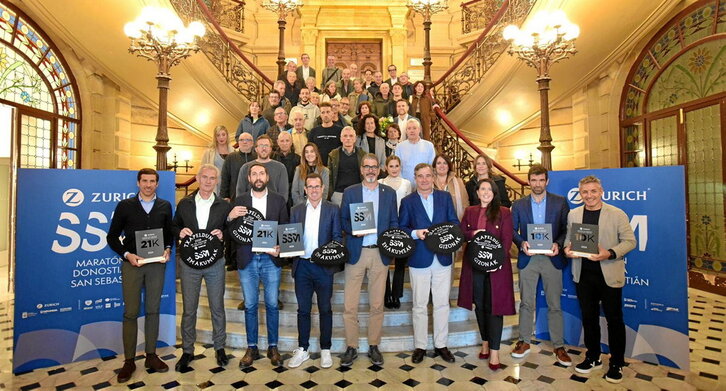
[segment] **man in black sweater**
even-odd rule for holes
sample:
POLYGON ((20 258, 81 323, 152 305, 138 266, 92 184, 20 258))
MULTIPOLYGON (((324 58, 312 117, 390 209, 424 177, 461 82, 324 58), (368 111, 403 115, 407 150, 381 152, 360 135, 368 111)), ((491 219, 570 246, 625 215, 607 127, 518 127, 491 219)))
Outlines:
POLYGON ((339 139, 342 128, 339 126, 334 124, 333 119, 337 117, 337 112, 333 113, 331 104, 327 102, 322 102, 319 106, 321 114, 322 125, 314 128, 308 133, 308 141, 317 145, 319 151, 324 165, 328 166, 328 156, 331 151, 342 145, 339 139))
POLYGON ((155 353, 158 336, 160 303, 164 282, 166 263, 169 259, 172 243, 172 211, 170 202, 157 197, 156 192, 159 175, 154 169, 144 168, 137 173, 137 183, 139 191, 136 197, 123 200, 116 206, 106 240, 110 247, 124 259, 122 266, 122 291, 124 303, 123 328, 124 364, 117 376, 118 383, 128 382, 136 368, 134 361, 137 343, 137 322, 141 301, 141 291, 145 290, 145 367, 160 372, 168 372, 168 367, 155 353), (159 228, 163 230, 164 253, 162 261, 151 263, 144 263, 143 258, 137 255, 135 232, 159 228), (120 239, 122 234, 126 237, 122 243, 120 239))

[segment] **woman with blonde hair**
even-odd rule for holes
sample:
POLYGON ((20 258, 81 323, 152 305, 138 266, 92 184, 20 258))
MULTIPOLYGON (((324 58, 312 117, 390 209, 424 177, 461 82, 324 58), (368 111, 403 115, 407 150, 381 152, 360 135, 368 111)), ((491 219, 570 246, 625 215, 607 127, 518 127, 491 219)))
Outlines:
MULTIPOLYGON (((222 125, 219 125, 214 128, 214 134, 213 139, 208 148, 204 153, 201 164, 212 164, 218 168, 221 172, 224 162, 224 161, 228 154, 234 152, 233 145, 229 137, 229 133, 226 127, 222 125)), ((218 180, 215 192, 218 196, 220 194, 221 178, 218 178, 218 180)))
POLYGON ((292 196, 293 206, 306 201, 304 189, 307 176, 312 173, 316 173, 321 176, 324 187, 323 195, 323 199, 327 200, 332 192, 330 188, 330 172, 328 168, 324 166, 317 145, 313 143, 307 143, 303 148, 302 153, 302 158, 299 165, 295 170, 291 187, 291 198, 292 196))
POLYGON ((432 163, 434 170, 434 184, 436 189, 444 191, 448 191, 451 195, 458 217, 460 221, 465 211, 470 204, 466 193, 466 187, 461 179, 455 174, 453 165, 450 159, 442 154, 438 154, 434 159, 432 163))

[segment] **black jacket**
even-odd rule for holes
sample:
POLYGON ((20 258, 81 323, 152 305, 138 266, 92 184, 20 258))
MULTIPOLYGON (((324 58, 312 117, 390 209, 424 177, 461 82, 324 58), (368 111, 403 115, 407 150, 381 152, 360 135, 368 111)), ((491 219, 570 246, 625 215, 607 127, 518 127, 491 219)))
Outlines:
MULTIPOLYGON (((199 231, 199 225, 196 216, 196 205, 195 198, 199 191, 197 190, 180 200, 177 206, 176 213, 173 220, 172 229, 174 237, 178 240, 180 232, 183 228, 188 228, 195 232, 199 231)), ((210 231, 217 229, 224 231, 227 225, 227 217, 231 209, 230 203, 218 196, 216 196, 211 206, 208 219, 205 230, 210 231)))
MULTIPOLYGON (((501 176, 497 175, 492 175, 491 178, 497 186, 499 194, 500 201, 502 206, 509 208, 511 207, 512 203, 508 195, 505 184, 505 178, 501 176)), ((465 185, 469 198, 469 202, 471 206, 480 205, 480 201, 476 191, 476 185, 478 181, 475 173, 465 185)))
MULTIPOLYGON (((276 221, 280 224, 287 224, 289 221, 289 214, 285 199, 280 195, 268 189, 267 204, 267 208, 265 220, 270 221, 276 221)), ((240 270, 245 268, 248 264, 253 255, 251 244, 237 244, 237 266, 240 270)), ((252 207, 252 197, 250 192, 246 192, 235 199, 234 206, 244 206, 248 208, 252 207)), ((283 258, 272 257, 273 262, 279 267, 283 266, 287 260, 283 258)))
POLYGON ((137 254, 136 248, 135 231, 163 228, 164 244, 165 248, 171 248, 173 243, 172 220, 172 211, 171 204, 167 201, 157 197, 148 215, 140 203, 138 193, 137 196, 120 201, 115 209, 109 230, 106 239, 111 249, 117 253, 121 258, 125 260, 124 255, 127 251, 132 254, 137 254), (122 243, 120 237, 122 234, 126 237, 122 243))
POLYGON ((257 157, 255 152, 244 153, 240 151, 236 151, 229 154, 225 159, 221 173, 220 197, 232 200, 236 199, 236 190, 239 172, 242 166, 246 163, 257 159, 257 157))

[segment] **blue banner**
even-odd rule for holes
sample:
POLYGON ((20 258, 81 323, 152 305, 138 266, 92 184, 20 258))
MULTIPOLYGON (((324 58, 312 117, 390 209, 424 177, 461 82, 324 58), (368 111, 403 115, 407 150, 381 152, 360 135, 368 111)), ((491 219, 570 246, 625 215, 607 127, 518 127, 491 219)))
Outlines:
MULTIPOLYGON (((123 199, 136 196, 138 189, 135 171, 20 169, 18 173, 14 339, 13 371, 17 373, 39 368, 119 354, 123 354, 122 331, 123 305, 121 283, 121 258, 107 246, 106 237, 115 206, 123 199)), ((175 277, 174 262, 169 262, 166 269, 165 282, 161 301, 159 346, 175 345, 175 277)), ((175 205, 175 177, 173 172, 161 172, 157 195, 175 205)), ((144 318, 139 317, 139 349, 144 345, 144 318)))
MULTIPOLYGON (((626 284, 623 289, 623 310, 626 329, 626 357, 688 370, 689 360, 686 241, 685 181, 683 166, 563 171, 550 172, 548 191, 565 196, 572 210, 583 205, 578 189, 579 180, 588 175, 596 175, 602 182, 604 192, 603 201, 621 209, 628 215, 638 243, 636 248, 625 256, 626 284)), ((565 343, 582 347, 584 339, 579 307, 569 262, 563 273, 563 291, 561 301, 565 327, 565 343)), ((536 337, 542 339, 549 339, 547 324, 547 306, 540 282, 537 304, 536 337)), ((601 314, 601 327, 603 351, 607 352, 607 331, 605 317, 601 314)))

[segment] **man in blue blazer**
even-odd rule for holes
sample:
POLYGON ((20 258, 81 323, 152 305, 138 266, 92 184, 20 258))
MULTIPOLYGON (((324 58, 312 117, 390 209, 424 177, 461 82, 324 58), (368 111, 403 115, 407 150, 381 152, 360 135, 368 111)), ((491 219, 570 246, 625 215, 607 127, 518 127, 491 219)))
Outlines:
POLYGON ((341 208, 341 226, 346 235, 346 245, 351 255, 345 268, 344 321, 347 349, 341 357, 341 366, 349 367, 357 357, 359 332, 358 311, 360 292, 363 279, 367 272, 370 312, 368 327, 369 359, 375 365, 383 365, 383 357, 378 348, 381 338, 384 312, 385 285, 390 258, 383 256, 377 247, 378 236, 391 227, 398 227, 397 203, 395 190, 377 181, 381 163, 375 155, 370 153, 363 156, 361 163, 361 175, 364 179, 363 183, 350 186, 344 190, 341 208), (372 202, 377 233, 353 236, 350 212, 350 205, 363 202, 372 202))
POLYGON ((563 330, 563 317, 560 304, 562 289, 562 270, 567 264, 562 252, 567 231, 567 217, 570 209, 565 197, 547 192, 548 172, 544 166, 536 164, 529 169, 528 180, 531 190, 531 194, 516 201, 512 207, 512 214, 514 234, 512 238, 519 249, 518 260, 520 296, 521 295, 519 318, 520 338, 510 354, 515 358, 524 358, 530 351, 530 346, 533 329, 533 319, 536 306, 537 280, 542 279, 548 310, 548 321, 550 336, 557 361, 564 366, 571 366, 572 362, 564 347, 563 330), (550 224, 552 228, 552 239, 553 243, 550 254, 533 254, 529 252, 527 224, 550 224))
POLYGON ((311 258, 314 251, 332 240, 342 242, 342 233, 340 223, 339 208, 333 203, 323 200, 323 196, 326 192, 321 176, 316 173, 311 173, 306 178, 305 185, 306 201, 293 207, 291 211, 290 223, 302 223, 303 230, 304 255, 293 260, 292 269, 292 275, 295 281, 295 289, 298 305, 297 324, 299 336, 299 348, 294 350, 293 356, 288 362, 288 367, 295 368, 310 358, 309 351, 309 340, 311 328, 311 313, 313 292, 316 294, 320 320, 320 344, 321 352, 320 367, 329 368, 333 363, 330 350, 332 343, 332 308, 331 301, 333 289, 333 274, 340 269, 336 267, 325 267, 311 263, 311 258))
MULTIPOLYGON (((268 348, 267 355, 273 366, 282 366, 282 359, 277 347, 278 337, 279 315, 278 300, 282 261, 279 257, 279 246, 273 253, 253 252, 251 244, 243 244, 238 246, 236 255, 240 282, 245 300, 245 326, 248 347, 240 363, 240 369, 252 365, 255 360, 261 357, 257 346, 258 340, 258 319, 259 285, 261 281, 264 289, 264 299, 266 310, 266 317, 268 348)), ((288 220, 287 202, 283 196, 271 191, 267 187, 269 177, 267 169, 262 163, 254 162, 249 168, 247 176, 251 189, 237 197, 233 208, 229 215, 231 219, 243 216, 247 213, 248 208, 252 207, 260 211, 266 220, 286 224, 288 220)))
POLYGON ((413 306, 414 350, 412 358, 413 363, 420 363, 425 356, 427 344, 428 326, 427 304, 431 293, 433 301, 433 329, 435 354, 441 356, 446 362, 454 362, 454 355, 447 349, 451 283, 453 258, 451 254, 436 254, 429 250, 423 242, 429 227, 435 224, 446 222, 460 224, 449 192, 433 189, 434 171, 429 163, 420 163, 414 169, 417 190, 401 200, 399 225, 404 231, 409 232, 416 241, 416 246, 413 254, 408 260, 410 278, 413 296, 413 306))

